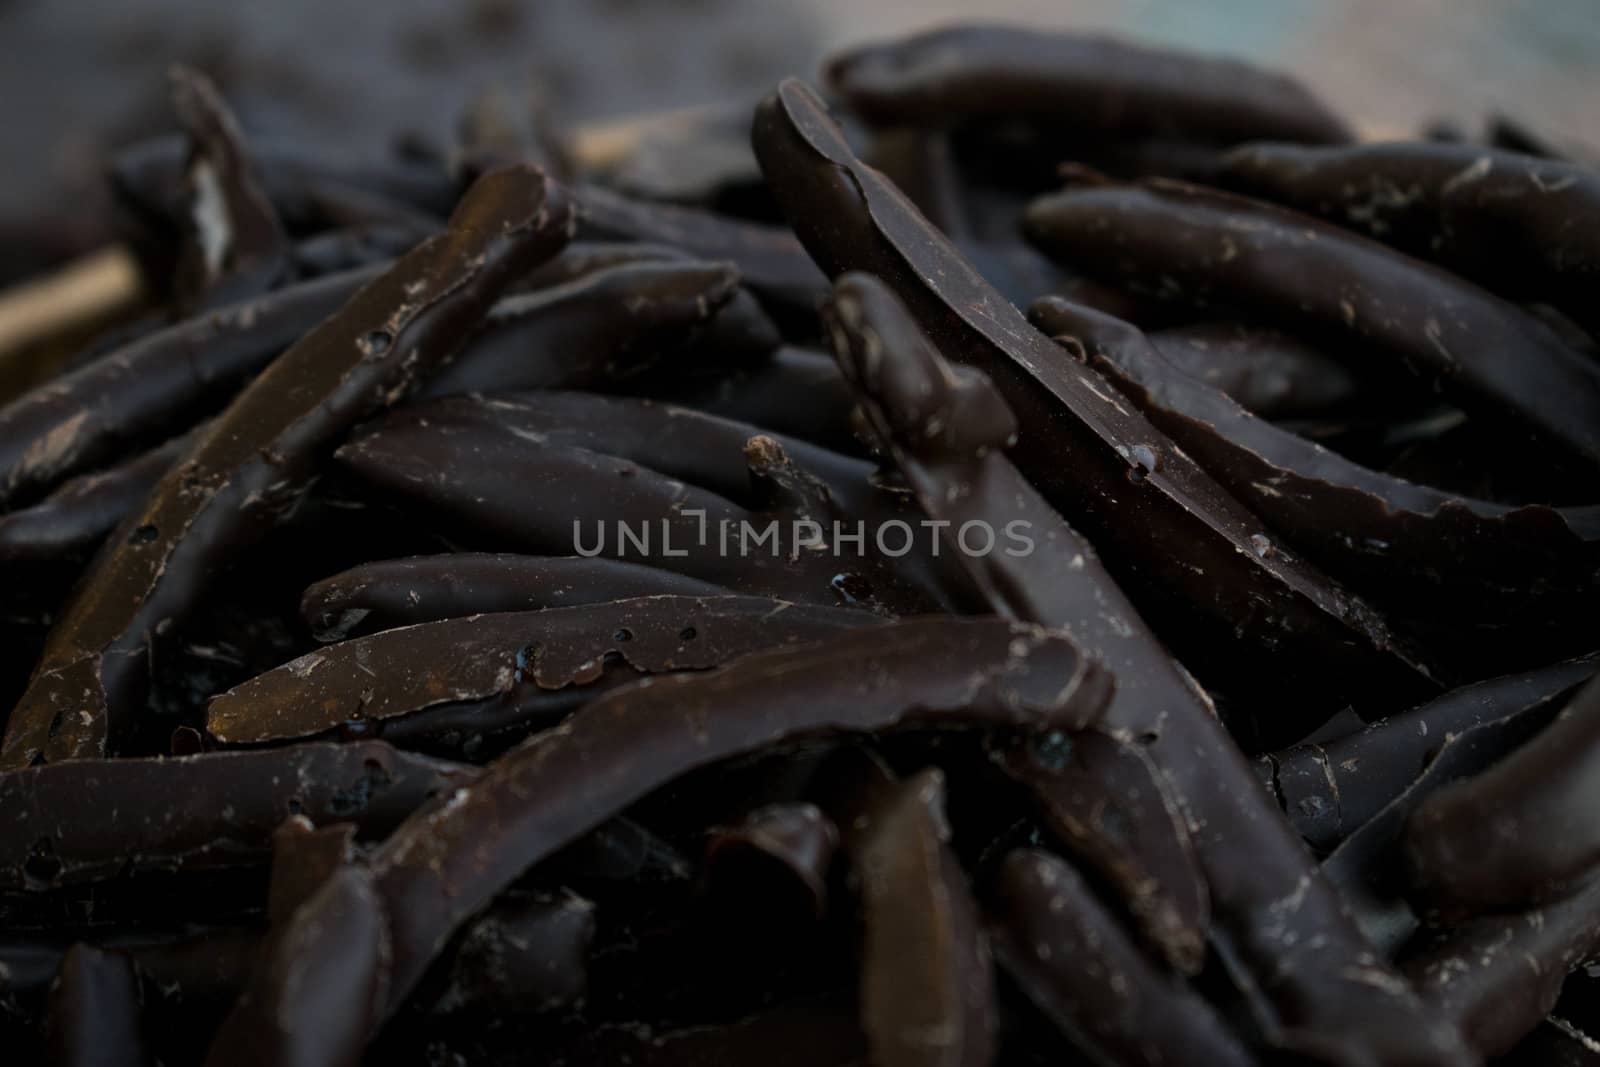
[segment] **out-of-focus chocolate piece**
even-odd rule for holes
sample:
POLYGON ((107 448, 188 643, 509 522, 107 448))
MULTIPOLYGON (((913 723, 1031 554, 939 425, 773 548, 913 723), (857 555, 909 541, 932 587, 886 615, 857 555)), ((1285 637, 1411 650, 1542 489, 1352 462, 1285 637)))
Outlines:
POLYGON ((1025 214, 1025 230, 1047 253, 1106 280, 1138 286, 1193 305, 1228 303, 1288 328, 1309 330, 1415 373, 1462 406, 1508 422, 1593 466, 1600 463, 1600 371, 1533 316, 1454 275, 1337 226, 1267 203, 1169 180, 1154 179, 1137 185, 1096 184, 1075 187, 1034 202, 1025 214))
POLYGON ((423 374, 449 357, 504 287, 559 248, 570 235, 572 216, 562 193, 535 170, 508 169, 486 176, 465 195, 447 231, 417 247, 276 360, 247 387, 152 493, 141 512, 125 523, 126 535, 104 548, 57 622, 34 677, 8 721, 0 764, 13 769, 46 760, 103 755, 144 707, 154 631, 180 622, 210 581, 298 501, 322 459, 352 423, 408 393, 423 374))
POLYGON ((1600 173, 1588 166, 1472 144, 1398 142, 1330 147, 1267 144, 1243 146, 1228 154, 1220 169, 1219 181, 1231 188, 1335 221, 1420 257, 1436 261, 1504 295, 1549 302, 1594 332, 1600 325, 1591 294, 1600 279, 1600 173))
POLYGON ((464 1013, 506 1017, 572 1007, 582 1001, 586 993, 588 956, 596 925, 595 905, 569 891, 497 902, 468 926, 444 966, 445 982, 430 1011, 445 1015, 464 1013))
POLYGON ((312 278, 386 263, 398 257, 439 230, 443 225, 426 227, 397 222, 388 222, 326 231, 298 242, 293 246, 292 257, 295 269, 299 275, 312 278))
POLYGON ((169 73, 174 108, 193 145, 183 171, 187 206, 186 239, 179 259, 176 302, 180 318, 209 305, 230 303, 265 292, 285 276, 289 267, 289 241, 267 197, 255 179, 248 151, 234 118, 211 81, 198 71, 176 65, 169 73))
POLYGON ((142 1021, 142 1003, 138 979, 132 960, 117 952, 108 952, 80 943, 68 950, 51 990, 48 1029, 48 1041, 52 1063, 65 1067, 142 1067, 155 1062, 149 1051, 142 1021))
POLYGON ((1538 1024, 1556 1003, 1566 974, 1600 949, 1600 881, 1593 881, 1572 895, 1526 912, 1488 916, 1424 937, 1406 949, 1399 963, 1425 1002, 1457 1021, 1474 1050, 1488 1058, 1504 1053, 1538 1024))
POLYGON ((1347 127, 1295 80, 1233 60, 1139 46, 1105 37, 1048 32, 1001 25, 968 23, 846 52, 829 62, 828 81, 855 112, 874 124, 944 127, 1002 116, 1024 116, 1066 133, 1177 134, 1224 143, 1253 139, 1343 143, 1352 137, 1347 127))
POLYGON ((1211 385, 1260 418, 1274 419, 1313 415, 1345 407, 1359 394, 1359 383, 1342 363, 1311 345, 1279 330, 1222 321, 1173 327, 1149 334, 1154 346, 1180 370, 1211 385))
POLYGON ((1600 833, 1593 814, 1600 803, 1600 683, 1590 680, 1540 733, 1501 761, 1469 779, 1445 786, 1422 802, 1408 817, 1403 846, 1413 902, 1429 913, 1453 920, 1493 913, 1504 913, 1549 903, 1568 895, 1593 878, 1600 861, 1600 833))
POLYGON ((1390 636, 1385 621, 1292 554, 1270 543, 1257 520, 1094 373, 1071 366, 931 228, 883 178, 857 161, 819 100, 803 83, 789 79, 758 108, 753 139, 769 182, 801 238, 831 273, 869 269, 884 279, 948 356, 988 372, 1026 430, 1015 459, 1048 500, 1106 555, 1112 574, 1141 580, 1138 591, 1170 613, 1201 614, 1211 621, 1186 631, 1208 642, 1209 656, 1239 655, 1243 646, 1263 641, 1276 655, 1275 678, 1286 680, 1300 669, 1311 671, 1321 692, 1348 686, 1357 677, 1391 695, 1406 686, 1429 688, 1390 636))
POLYGON ((1070 1035, 1084 1052, 1112 1063, 1158 1067, 1196 1063, 1248 1066, 1257 1061, 1217 1014, 1181 977, 1161 970, 1145 957, 1076 871, 1064 861, 1038 850, 1020 849, 1009 853, 1000 865, 987 898, 988 927, 998 962, 1039 1009, 1070 1035))
POLYGON ((17 398, 0 410, 0 506, 22 501, 68 477, 126 457, 127 450, 154 443, 176 423, 242 382, 345 303, 356 292, 379 275, 376 267, 306 282, 147 334, 17 398))
MULTIPOLYGON (((1081 656, 1065 637, 997 620, 940 620, 905 621, 880 628, 868 646, 849 633, 792 648, 752 654, 713 674, 658 677, 619 690, 494 762, 481 785, 461 789, 390 836, 371 861, 380 902, 374 912, 386 915, 394 962, 386 995, 390 1012, 403 1000, 453 932, 523 870, 630 803, 692 769, 799 737, 834 731, 878 731, 911 724, 1023 729, 1080 728, 1099 716, 1113 683, 1097 664, 1081 656)), ((318 949, 295 960, 288 947, 274 955, 263 975, 267 989, 279 988, 295 962, 315 970, 299 979, 312 988, 344 966, 318 949)), ((325 894, 296 914, 299 924, 337 918, 342 902, 325 894)))
POLYGON ((336 870, 356 860, 355 836, 358 826, 349 822, 338 822, 319 828, 301 813, 290 817, 273 832, 271 865, 265 913, 269 924, 275 925, 287 922, 297 908, 314 894, 336 870))
POLYGON ((1537 709, 1565 694, 1600 670, 1600 653, 1525 672, 1463 686, 1425 704, 1336 739, 1305 743, 1261 757, 1258 764, 1294 828, 1316 849, 1327 851, 1357 830, 1415 781, 1445 741, 1475 726, 1537 709))
MULTIPOLYGON (((667 570, 625 560, 576 557, 545 557, 487 553, 455 553, 368 562, 313 584, 301 598, 301 617, 319 641, 331 642, 404 626, 481 614, 531 611, 658 595, 701 597, 725 595, 731 591, 667 570)), ((6 520, 0 517, 0 545, 5 543, 6 520)))
POLYGON ((828 911, 830 870, 839 841, 838 829, 816 805, 808 803, 782 803, 756 809, 739 824, 714 830, 707 844, 704 865, 713 894, 724 900, 731 893, 757 892, 764 898, 762 906, 770 906, 781 915, 785 900, 803 896, 806 901, 805 911, 818 920, 828 911))
POLYGON ((256 751, 167 758, 72 761, 0 773, 0 809, 9 814, 0 823, 0 888, 41 889, 112 877, 123 871, 183 869, 261 863, 266 857, 273 832, 290 814, 302 814, 316 823, 351 821, 367 836, 382 836, 431 795, 461 786, 474 777, 477 769, 401 752, 378 740, 343 744, 311 744, 256 751))
POLYGON ((1013 772, 1034 791, 1048 818, 1118 892, 1179 970, 1197 970, 1207 934, 1222 948, 1224 961, 1248 994, 1264 1028, 1345 1049, 1351 1057, 1370 1053, 1448 1062, 1460 1039, 1427 1021, 1398 981, 1362 981, 1382 966, 1275 810, 1217 720, 1209 700, 1158 642, 1098 563, 1094 549, 1044 503, 1002 454, 1016 421, 998 391, 979 371, 946 363, 884 284, 855 274, 840 280, 827 319, 844 371, 859 391, 867 421, 927 513, 958 530, 971 523, 1028 522, 1029 550, 961 556, 994 610, 1072 632, 1118 673, 1118 688, 1098 728, 1120 743, 1076 746, 1071 738, 1045 736, 1013 762, 1013 772), (1126 791, 1156 784, 1127 745, 1137 746, 1163 776, 1159 797, 1129 805, 1126 791), (1082 817, 1098 803, 1122 803, 1122 813, 1141 819, 1135 829, 1082 817))
POLYGON ((590 684, 603 676, 612 662, 631 676, 711 668, 758 649, 811 640, 843 630, 882 622, 872 614, 840 608, 805 607, 767 598, 650 596, 590 605, 472 616, 391 630, 318 649, 215 698, 208 707, 207 732, 226 744, 243 744, 313 735, 356 721, 380 730, 382 722, 433 707, 502 698, 534 706, 541 694, 590 684))
POLYGON ((1502 645, 1501 665, 1513 666, 1530 655, 1571 653, 1592 647, 1600 631, 1587 623, 1592 595, 1600 583, 1600 527, 1585 514, 1535 505, 1508 507, 1433 490, 1364 467, 1254 415, 1215 388, 1178 370, 1137 327, 1049 296, 1033 305, 1029 318, 1111 382, 1289 544, 1360 593, 1386 606, 1395 619, 1407 615, 1447 620, 1453 627, 1486 629, 1469 653, 1451 656, 1456 671, 1481 670, 1487 654, 1476 646, 1502 645))

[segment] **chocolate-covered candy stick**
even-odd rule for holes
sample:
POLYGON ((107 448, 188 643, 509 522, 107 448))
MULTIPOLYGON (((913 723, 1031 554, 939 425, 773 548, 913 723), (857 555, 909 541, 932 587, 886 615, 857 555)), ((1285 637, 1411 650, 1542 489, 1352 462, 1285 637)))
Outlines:
POLYGON ((1455 919, 1540 905, 1567 895, 1592 878, 1600 860, 1600 829, 1595 816, 1600 800, 1600 683, 1589 681, 1540 734, 1500 762, 1472 778, 1444 787, 1421 803, 1407 820, 1404 844, 1412 901, 1424 910, 1455 919))
POLYGON ((259 863, 265 859, 273 832, 289 815, 299 813, 316 822, 353 821, 365 836, 382 836, 431 795, 456 788, 476 775, 477 769, 398 751, 382 741, 363 741, 341 745, 320 743, 258 751, 167 758, 73 761, 0 773, 0 864, 0 887, 13 890, 38 890, 113 877, 124 871, 180 870, 259 863))
POLYGON ((262 535, 299 499, 321 460, 353 422, 404 396, 419 378, 454 354, 468 331, 509 283, 558 249, 571 231, 572 215, 561 193, 537 171, 511 169, 487 175, 465 195, 446 232, 421 244, 271 364, 234 402, 126 524, 127 534, 104 548, 58 622, 27 692, 10 714, 0 764, 16 769, 36 761, 100 755, 143 706, 155 630, 181 620, 213 576, 262 535))
POLYGON ((1149 334, 1151 342, 1176 368, 1211 385, 1260 418, 1279 419, 1311 416, 1346 408, 1361 394, 1360 386, 1352 372, 1338 360, 1294 337, 1276 329, 1219 321, 1166 328, 1149 334))
MULTIPOLYGON (((1585 514, 1535 505, 1513 507, 1469 499, 1414 484, 1365 467, 1259 418, 1213 387, 1180 371, 1134 326, 1055 297, 1045 297, 1030 309, 1030 319, 1103 375, 1293 547, 1359 591, 1391 606, 1392 613, 1442 618, 1463 629, 1474 626, 1488 631, 1479 643, 1502 646, 1501 661, 1512 667, 1529 654, 1573 652, 1592 647, 1600 632, 1586 622, 1600 564, 1600 526, 1585 514), (1531 617, 1541 620, 1533 635, 1517 640, 1531 617), (1508 619, 1525 620, 1519 627, 1507 627, 1508 619)), ((1458 669, 1484 669, 1481 652, 1458 669)))
POLYGON ((312 896, 335 871, 358 860, 358 847, 354 838, 358 828, 351 822, 336 822, 319 828, 301 813, 291 816, 273 832, 272 855, 265 912, 269 924, 276 925, 286 922, 297 908, 312 896))
POLYGON ((127 450, 154 443, 211 399, 224 395, 347 302, 356 291, 379 275, 376 267, 304 283, 182 322, 137 339, 0 407, 0 506, 16 503, 56 484, 60 479, 126 458, 127 450))
POLYGON ((1555 1004, 1567 973, 1600 950, 1600 881, 1593 881, 1572 895, 1527 912, 1486 917, 1421 938, 1404 952, 1399 963, 1426 1002, 1457 1021, 1474 1049, 1488 1058, 1505 1052, 1539 1023, 1555 1004))
MULTIPOLYGON (((1376 688, 1389 701, 1406 688, 1431 688, 1393 642, 1383 621, 1302 561, 1265 540, 1261 524, 1094 373, 1071 365, 966 263, 883 177, 857 161, 821 103, 801 82, 789 80, 759 106, 752 136, 769 183, 808 248, 832 274, 859 268, 879 274, 950 357, 986 371, 1028 435, 1015 459, 1043 495, 1105 555, 1112 574, 1137 582, 1136 599, 1186 621, 1206 621, 1179 631, 1204 643, 1206 657, 1238 664, 1242 684, 1267 682, 1242 650, 1269 647, 1275 658, 1274 684, 1314 679, 1317 693, 1376 688)), ((1304 705, 1306 687, 1295 688, 1296 700, 1304 705)))
MULTIPOLYGON (((793 648, 754 654, 712 674, 658 678, 617 691, 495 761, 481 788, 463 789, 394 833, 373 858, 374 882, 393 960, 386 985, 387 1009, 371 1017, 373 1025, 402 1001, 454 930, 528 867, 627 805, 694 768, 806 735, 843 731, 878 731, 911 724, 1023 729, 1075 728, 1095 720, 1110 693, 1111 678, 1063 637, 996 620, 921 620, 885 625, 868 645, 850 633, 793 648)), ((292 968, 303 967, 302 981, 315 984, 345 969, 339 957, 310 946, 299 952, 286 944, 261 972, 267 990, 281 989, 292 968)), ((330 922, 344 911, 340 897, 324 892, 295 915, 297 925, 330 922)))
POLYGON ((945 363, 887 287, 863 275, 841 278, 827 317, 843 370, 858 390, 867 420, 927 513, 958 530, 968 523, 1027 522, 1033 551, 960 557, 995 610, 1071 632, 1117 672, 1118 687, 1098 729, 1135 746, 1161 771, 1170 792, 1130 803, 1128 794, 1148 787, 1120 745, 1038 741, 1008 757, 1023 782, 1034 786, 1051 822, 1121 894, 1169 959, 1188 970, 1198 966, 1201 940, 1210 932, 1248 992, 1251 984, 1271 1040, 1322 1043, 1353 1056, 1448 1058, 1454 1036, 1426 1021, 1414 1000, 1394 980, 1366 982, 1357 976, 1382 973, 1380 964, 1252 775, 1202 692, 1164 649, 1098 562, 1093 547, 1051 510, 1000 451, 1016 423, 997 389, 979 372, 945 363), (1139 823, 1133 833, 1085 817, 1097 792, 1139 823), (1207 928, 1206 891, 1215 914, 1207 928))
POLYGON ((1336 226, 1270 204, 1159 178, 1136 185, 1088 185, 1036 200, 1025 215, 1025 230, 1046 252, 1106 280, 1132 284, 1193 304, 1228 303, 1291 329, 1313 330, 1417 374, 1461 406, 1510 423, 1593 466, 1600 465, 1600 370, 1529 314, 1456 276, 1336 226))
POLYGON ((434 707, 467 703, 509 705, 505 714, 537 721, 542 696, 556 697, 559 712, 570 706, 562 698, 616 670, 632 676, 661 672, 708 669, 755 650, 813 639, 843 629, 879 623, 873 614, 840 608, 806 607, 764 598, 655 596, 542 611, 481 615, 405 627, 325 647, 256 677, 211 701, 206 718, 209 734, 227 744, 254 743, 313 735, 351 723, 382 733, 386 721, 434 707))
POLYGON ((148 1047, 142 1019, 142 1001, 138 978, 133 962, 125 956, 78 943, 66 953, 51 991, 48 1027, 48 1040, 52 1063, 64 1067, 142 1067, 155 1062, 148 1047))
POLYGON ((1456 689, 1423 705, 1372 724, 1359 731, 1327 741, 1302 744, 1261 757, 1257 764, 1292 824, 1317 850, 1330 850, 1403 792, 1423 771, 1445 740, 1474 726, 1537 709, 1560 698, 1600 670, 1600 653, 1527 672, 1503 676, 1456 689))
POLYGON ((998 962, 1027 996, 1084 1051, 1107 1062, 1154 1067, 1198 1063, 1246 1066, 1257 1062, 1241 1041, 1183 978, 1161 970, 1145 957, 1076 871, 1061 859, 1036 850, 1020 849, 1009 853, 999 866, 986 899, 988 926, 998 962))
MULTIPOLYGON (((820 920, 828 911, 830 873, 840 834, 834 823, 813 803, 775 803, 751 812, 739 824, 714 831, 707 842, 704 864, 709 891, 715 899, 728 900, 733 896, 760 895, 759 909, 783 916, 803 913, 820 920), (784 907, 785 903, 802 903, 803 908, 784 907)), ((734 906, 751 907, 751 901, 729 900, 734 906)))
POLYGON ((177 65, 169 73, 174 108, 193 145, 184 169, 185 198, 188 204, 186 234, 178 265, 176 301, 179 318, 207 306, 234 302, 269 290, 289 272, 289 241, 264 191, 259 187, 239 128, 214 85, 202 73, 177 65))
POLYGON ((1026 116, 1062 133, 1175 134, 1222 143, 1268 138, 1315 143, 1348 141, 1349 130, 1296 81, 1237 61, 1141 47, 1109 38, 1038 31, 1000 25, 967 24, 848 51, 829 62, 828 81, 854 111, 873 124, 945 127, 1004 116, 1026 116))
MULTIPOLYGON (((481 614, 530 611, 657 595, 708 597, 729 594, 729 590, 669 571, 633 561, 577 557, 546 557, 485 553, 455 553, 371 562, 310 585, 301 599, 301 617, 319 641, 331 642, 399 627, 481 614)), ((6 520, 0 519, 0 538, 4 533, 6 520)))
POLYGON ((1506 296, 1548 302, 1593 331, 1600 329, 1592 295, 1600 279, 1600 171, 1580 165, 1469 144, 1401 142, 1328 147, 1264 144, 1243 146, 1225 156, 1217 180, 1230 188, 1335 221, 1418 256, 1438 262, 1506 296))

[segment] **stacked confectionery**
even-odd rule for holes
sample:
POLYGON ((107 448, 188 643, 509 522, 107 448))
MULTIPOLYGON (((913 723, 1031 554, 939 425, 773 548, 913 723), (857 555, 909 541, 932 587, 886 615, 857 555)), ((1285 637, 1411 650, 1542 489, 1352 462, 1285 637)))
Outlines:
POLYGON ((111 174, 151 294, 144 312, 57 356, 0 408, 0 706, 0 1045, 12 1063, 241 1064, 1341 1064, 1600 1063, 1596 981, 1582 967, 1600 947, 1600 621, 1599 172, 1532 139, 1364 143, 1294 80, 1240 64, 1092 39, 973 25, 845 53, 827 64, 821 89, 785 80, 750 115, 722 109, 565 138, 498 96, 467 114, 452 150, 359 169, 248 140, 204 76, 175 70, 171 94, 182 135, 128 148, 111 174))

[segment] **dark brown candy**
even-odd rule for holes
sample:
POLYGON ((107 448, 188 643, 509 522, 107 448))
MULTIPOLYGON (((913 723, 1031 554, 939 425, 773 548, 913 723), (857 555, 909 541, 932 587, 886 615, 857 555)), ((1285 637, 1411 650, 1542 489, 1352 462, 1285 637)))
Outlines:
POLYGON ((1451 737, 1482 723, 1499 720, 1547 705, 1600 670, 1600 655, 1592 655, 1535 670, 1464 686, 1420 706, 1338 738, 1299 745, 1261 757, 1259 767, 1296 830, 1318 850, 1329 850, 1358 829, 1418 778, 1438 750, 1451 737))
POLYGON ((1309 416, 1343 408, 1355 400, 1360 387, 1351 372, 1336 359, 1280 330, 1228 322, 1208 322, 1160 330, 1149 335, 1156 348, 1178 369, 1216 388, 1259 417, 1273 419, 1309 416))
POLYGON ((1547 444, 1600 465, 1600 370, 1530 314, 1453 275, 1341 228, 1266 203, 1168 180, 1153 180, 1137 185, 1088 185, 1036 200, 1024 218, 1027 234, 1052 256, 1109 281, 1133 284, 1194 305, 1226 303, 1291 329, 1310 331, 1412 371, 1463 407, 1510 421, 1547 444))
POLYGON ((352 821, 368 836, 382 836, 431 795, 463 785, 478 773, 474 768, 401 752, 378 740, 344 744, 312 744, 252 752, 214 753, 187 757, 68 762, 0 773, 0 863, 0 886, 10 889, 41 889, 116 876, 125 871, 187 869, 264 862, 275 829, 291 814, 301 814, 316 823, 352 821))
POLYGON ((596 682, 613 666, 629 675, 707 669, 757 649, 798 642, 881 621, 871 614, 837 608, 804 607, 766 598, 653 596, 541 611, 488 614, 410 626, 324 647, 254 678, 210 702, 207 731, 223 743, 238 744, 311 736, 354 722, 379 731, 385 721, 435 707, 504 698, 526 717, 535 716, 541 696, 596 682))
MULTIPOLYGON (((616 692, 494 762, 481 787, 463 788, 393 834, 372 860, 381 903, 373 912, 387 916, 394 962, 386 992, 390 1011, 403 1000, 456 928, 524 870, 619 810, 691 769, 801 736, 827 732, 883 730, 906 724, 1032 729, 1079 727, 1095 720, 1110 693, 1111 679, 1062 637, 995 620, 930 620, 903 622, 880 628, 868 645, 850 633, 789 649, 755 653, 715 673, 653 678, 616 692)), ((275 955, 264 973, 269 988, 279 988, 295 963, 313 969, 301 979, 313 985, 345 968, 338 958, 317 949, 296 957, 286 948, 275 955)), ((340 900, 324 895, 296 915, 297 922, 331 921, 342 911, 340 900)))
POLYGON ((1025 430, 1015 457, 1025 476, 1105 555, 1112 574, 1138 582, 1136 599, 1200 624, 1182 630, 1203 643, 1206 657, 1231 657, 1254 685, 1265 682, 1258 669, 1243 667, 1242 646, 1268 647, 1275 657, 1274 681, 1285 682, 1300 668, 1315 676, 1318 693, 1360 686, 1381 688, 1389 700, 1406 681, 1427 688, 1394 644, 1383 621, 1292 554, 1263 543, 1262 524, 1093 372, 1071 365, 1013 306, 1000 297, 882 177, 856 160, 821 103, 801 82, 789 80, 759 107, 754 129, 755 145, 769 182, 806 245, 833 274, 861 268, 879 274, 948 357, 987 372, 1025 430))
POLYGON ((126 457, 128 451, 154 442, 209 401, 220 399, 346 302, 358 290, 378 276, 378 267, 306 282, 257 299, 247 300, 145 335, 19 397, 0 410, 0 507, 24 500, 68 477, 126 457))
POLYGON ((1538 1024, 1555 1005, 1568 972, 1600 950, 1600 881, 1593 881, 1569 897, 1526 912, 1484 917, 1421 939, 1402 955, 1400 965, 1426 1003, 1457 1022, 1475 1051, 1488 1058, 1506 1052, 1538 1024))
POLYGON ((585 999, 588 958, 596 927, 596 909, 592 903, 568 891, 499 901, 468 926, 447 961, 442 961, 443 985, 430 1010, 438 1014, 470 1013, 509 1017, 573 1007, 585 999))
POLYGON ((10 716, 0 763, 14 769, 34 762, 103 754, 144 706, 154 631, 181 621, 210 581, 298 501, 322 460, 352 423, 405 395, 423 374, 449 358, 506 285, 559 248, 570 235, 572 216, 563 195, 537 171, 510 169, 485 176, 465 195, 446 232, 420 245, 284 353, 245 390, 151 495, 141 513, 127 521, 125 536, 108 544, 61 615, 27 691, 10 716))
POLYGON ((1600 804, 1600 684, 1590 680, 1544 730, 1505 759, 1472 778, 1446 786, 1422 802, 1407 820, 1404 844, 1412 900, 1427 911, 1455 919, 1540 905, 1567 895, 1592 878, 1600 859, 1600 829, 1594 815, 1600 804))
POLYGON ((839 841, 838 829, 818 807, 809 803, 777 803, 753 811, 739 824, 714 831, 707 845, 704 863, 713 895, 723 900, 734 894, 761 894, 761 906, 782 915, 802 911, 819 920, 828 911, 830 870, 839 841), (785 908, 784 903, 804 897, 804 909, 785 908))
POLYGON ((952 126, 972 121, 1022 115, 1067 133, 1176 134, 1220 142, 1270 138, 1316 143, 1349 141, 1350 131, 1297 81, 1233 60, 1141 47, 1110 38, 1039 31, 1001 25, 969 24, 936 30, 885 45, 868 46, 844 53, 829 64, 828 80, 854 111, 876 125, 952 126))
POLYGON ((312 896, 335 871, 355 861, 357 856, 355 837, 358 826, 349 822, 338 822, 319 828, 302 814, 294 814, 274 831, 272 839, 272 855, 266 909, 268 924, 276 925, 287 922, 298 907, 312 896))
POLYGON ((204 306, 231 302, 267 291, 289 272, 290 243, 264 191, 259 187, 238 125, 213 84, 200 72, 177 65, 169 73, 175 111, 193 145, 184 169, 185 199, 187 203, 186 238, 179 260, 176 301, 182 316, 204 306))
MULTIPOLYGON (((706 597, 727 594, 728 590, 666 570, 631 561, 576 557, 544 557, 486 553, 456 553, 368 562, 309 586, 301 600, 301 617, 319 641, 331 642, 403 626, 480 614, 530 611, 657 595, 706 597)), ((4 543, 6 520, 0 518, 0 544, 4 543)))
POLYGON ((1381 965, 1277 812, 1217 720, 1208 699, 1161 645, 1099 564, 1093 548, 1045 504, 1000 451, 1016 423, 998 391, 980 372, 945 363, 884 284, 854 274, 840 280, 827 319, 846 375, 859 390, 867 420, 927 513, 958 531, 969 523, 1027 522, 1029 551, 960 555, 993 609, 1069 631, 1117 672, 1118 688, 1098 728, 1118 744, 1046 736, 1011 754, 1012 772, 1034 789, 1047 820, 1117 890, 1168 959, 1185 971, 1198 968, 1201 940, 1210 934, 1275 1040, 1322 1041, 1352 1057, 1374 1054, 1447 1062, 1459 1039, 1424 1020, 1415 1002, 1394 980, 1366 982, 1356 976, 1381 973, 1381 965), (1087 817, 1097 804, 1115 805, 1137 825, 1087 817), (1152 783, 1145 758, 1164 776, 1152 783), (1208 926, 1207 895, 1215 912, 1208 926))
POLYGON ((131 959, 117 952, 107 952, 80 942, 67 952, 51 990, 48 1029, 48 1041, 52 1063, 64 1067, 144 1067, 155 1062, 148 1047, 142 1020, 142 1001, 138 977, 131 959))
POLYGON ((735 294, 739 279, 732 264, 671 260, 623 264, 593 272, 561 285, 519 293, 501 300, 490 311, 479 334, 456 361, 432 378, 422 390, 424 396, 436 397, 475 392, 544 388, 594 388, 643 370, 711 320, 735 294))
POLYGON ((376 890, 372 874, 359 865, 347 865, 334 872, 307 903, 295 912, 278 933, 212 1045, 205 1062, 210 1067, 353 1067, 360 1062, 363 1048, 383 1016, 390 951, 382 898, 376 890))
POLYGON ((1090 1055, 1120 1064, 1165 1067, 1197 1063, 1247 1066, 1257 1062, 1242 1043, 1182 977, 1163 971, 1146 958, 1075 870, 1062 860, 1037 850, 1016 850, 1003 859, 985 902, 997 960, 1028 998, 1090 1055))
POLYGON ((1600 633, 1589 621, 1591 600, 1600 578, 1600 527, 1583 514, 1534 505, 1514 507, 1473 500, 1415 484, 1364 467, 1252 414, 1213 386, 1179 371, 1138 328, 1052 296, 1035 303, 1029 318, 1102 374, 1288 543, 1358 591, 1390 607, 1392 615, 1446 620, 1454 629, 1484 631, 1470 651, 1449 655, 1459 673, 1524 666, 1530 656, 1570 653, 1593 647, 1600 633))
POLYGON ((1600 326, 1592 295, 1600 277, 1600 173, 1590 167, 1464 143, 1399 142, 1323 148, 1268 144, 1243 146, 1226 156, 1218 180, 1232 188, 1338 222, 1418 256, 1434 260, 1502 294, 1550 303, 1593 330, 1600 326))

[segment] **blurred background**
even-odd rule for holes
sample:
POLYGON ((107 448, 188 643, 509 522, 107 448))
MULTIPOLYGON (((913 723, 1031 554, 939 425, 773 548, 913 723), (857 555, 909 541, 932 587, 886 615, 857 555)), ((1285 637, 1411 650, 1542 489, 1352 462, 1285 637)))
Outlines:
POLYGON ((216 78, 251 136, 285 136, 325 151, 356 155, 391 151, 396 144, 443 145, 467 100, 489 85, 535 88, 556 120, 570 126, 617 115, 755 98, 784 73, 814 74, 818 59, 833 47, 961 18, 990 18, 1094 30, 1243 57, 1291 70, 1372 134, 1406 135, 1442 118, 1476 130, 1491 112, 1509 115, 1556 140, 1600 141, 1600 4, 1593 0, 838 0, 276 0, 260 3, 219 3, 212 0, 0 0, 0 98, 8 103, 0 138, 6 164, 0 191, 0 282, 30 266, 78 254, 104 241, 104 162, 109 149, 172 127, 162 70, 173 60, 196 64, 216 78))

